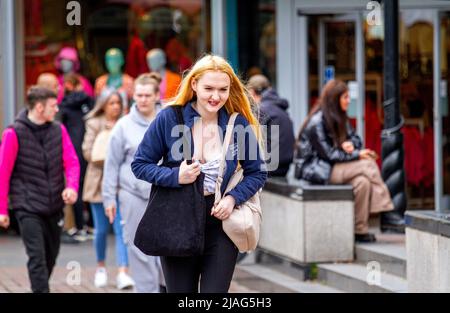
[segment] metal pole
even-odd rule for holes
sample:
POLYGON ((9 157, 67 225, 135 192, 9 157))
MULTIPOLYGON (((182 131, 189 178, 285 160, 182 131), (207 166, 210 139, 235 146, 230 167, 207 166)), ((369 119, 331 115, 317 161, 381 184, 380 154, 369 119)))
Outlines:
MULTIPOLYGON (((382 133, 382 175, 390 192, 394 205, 394 212, 403 216, 406 209, 407 203, 405 189, 404 158, 403 137, 401 130, 403 124, 403 120, 400 113, 399 96, 399 35, 398 21, 399 17, 398 0, 389 0, 384 2, 384 35, 385 33, 384 45, 384 129, 382 133)), ((382 224, 383 222, 383 215, 387 217, 386 213, 382 215, 382 224)))
POLYGON ((325 26, 325 22, 324 18, 319 20, 318 32, 319 40, 318 45, 319 43, 318 53, 318 57, 319 63, 318 61, 319 70, 318 68, 319 73, 318 90, 319 96, 324 85, 324 79, 325 81, 324 72, 326 64, 325 57, 326 59, 326 44, 325 39, 326 33, 325 26))
POLYGON ((2 50, 0 63, 1 61, 3 64, 3 74, 1 72, 3 84, 3 98, 4 126, 6 126, 14 121, 14 111, 16 100, 15 84, 16 80, 15 71, 15 39, 14 32, 15 34, 14 17, 15 17, 14 10, 14 0, 0 0, 0 15, 5 28, 4 28, 2 36, 3 39, 0 46, 2 50))
POLYGON ((296 29, 298 31, 295 42, 295 51, 297 52, 295 56, 294 68, 299 70, 294 71, 294 81, 299 83, 295 86, 298 86, 294 90, 295 94, 294 98, 299 100, 295 104, 295 108, 292 108, 291 114, 294 118, 296 133, 301 128, 302 123, 307 117, 309 109, 309 80, 308 51, 308 15, 297 16, 296 29))
POLYGON ((211 10, 212 44, 212 51, 213 53, 221 56, 226 57, 226 27, 225 4, 225 0, 211 0, 211 10))
POLYGON ((434 162, 435 188, 434 192, 435 198, 435 208, 436 212, 440 212, 444 209, 442 207, 443 185, 442 138, 442 119, 440 93, 441 71, 441 51, 440 47, 441 41, 441 31, 440 26, 441 20, 439 11, 436 10, 434 16, 434 44, 433 46, 434 50, 433 54, 434 62, 433 78, 434 90, 434 111, 433 115, 434 119, 434 162))
POLYGON ((358 92, 357 115, 357 132, 360 137, 364 140, 365 136, 365 124, 364 120, 365 98, 365 46, 363 30, 364 28, 364 20, 361 13, 359 11, 356 15, 355 24, 356 46, 356 80, 358 84, 358 92))

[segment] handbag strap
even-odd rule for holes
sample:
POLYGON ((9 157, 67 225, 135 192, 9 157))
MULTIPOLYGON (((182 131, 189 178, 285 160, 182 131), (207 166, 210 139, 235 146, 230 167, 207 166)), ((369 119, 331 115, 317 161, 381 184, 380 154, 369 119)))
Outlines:
POLYGON ((184 127, 183 108, 181 105, 173 105, 172 107, 175 111, 177 120, 178 128, 179 132, 182 132, 182 136, 183 144, 182 142, 183 157, 187 162, 187 164, 191 164, 192 162, 191 150, 191 146, 188 141, 186 132, 184 131, 184 127))
POLYGON ((219 168, 218 177, 216 183, 216 200, 220 200, 221 198, 221 187, 223 180, 224 170, 226 162, 226 157, 233 133, 233 132, 235 121, 238 115, 238 113, 234 112, 230 117, 227 125, 226 132, 222 148, 222 155, 220 164, 219 168))

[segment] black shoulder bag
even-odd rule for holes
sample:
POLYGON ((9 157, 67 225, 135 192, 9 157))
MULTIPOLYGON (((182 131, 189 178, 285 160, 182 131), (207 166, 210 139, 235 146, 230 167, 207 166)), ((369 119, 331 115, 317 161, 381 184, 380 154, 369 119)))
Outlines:
MULTIPOLYGON (((148 204, 145 212, 139 224, 135 236, 134 243, 145 255, 160 256, 174 256, 181 257, 201 255, 203 253, 206 216, 206 206, 203 194, 203 185, 204 175, 202 172, 194 183, 175 188, 152 185, 148 204)), ((191 153, 186 134, 183 132, 183 156, 189 165, 192 163, 191 153)), ((179 127, 183 127, 184 123, 181 106, 172 106, 177 115, 177 120, 179 127)), ((165 163, 161 166, 172 167, 179 166, 180 163, 174 164, 165 163)))

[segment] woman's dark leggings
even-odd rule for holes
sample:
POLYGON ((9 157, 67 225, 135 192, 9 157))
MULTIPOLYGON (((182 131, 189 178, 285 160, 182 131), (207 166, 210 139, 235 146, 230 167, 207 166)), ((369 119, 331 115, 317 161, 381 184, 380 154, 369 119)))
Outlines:
POLYGON ((227 293, 232 279, 237 258, 238 250, 222 229, 222 221, 210 215, 210 211, 214 203, 214 195, 205 197, 207 210, 207 217, 205 233, 205 247, 203 255, 194 257, 161 257, 162 267, 166 282, 167 292, 172 293, 198 293, 199 289, 201 293, 227 293))

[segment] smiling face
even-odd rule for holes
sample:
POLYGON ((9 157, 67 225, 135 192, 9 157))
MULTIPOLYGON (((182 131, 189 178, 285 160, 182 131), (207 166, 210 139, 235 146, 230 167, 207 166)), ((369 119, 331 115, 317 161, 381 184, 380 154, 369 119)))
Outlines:
POLYGON ((231 82, 230 77, 226 73, 219 71, 208 71, 197 80, 192 80, 191 85, 192 89, 196 92, 197 98, 197 108, 201 116, 216 114, 226 103, 229 97, 231 82))

